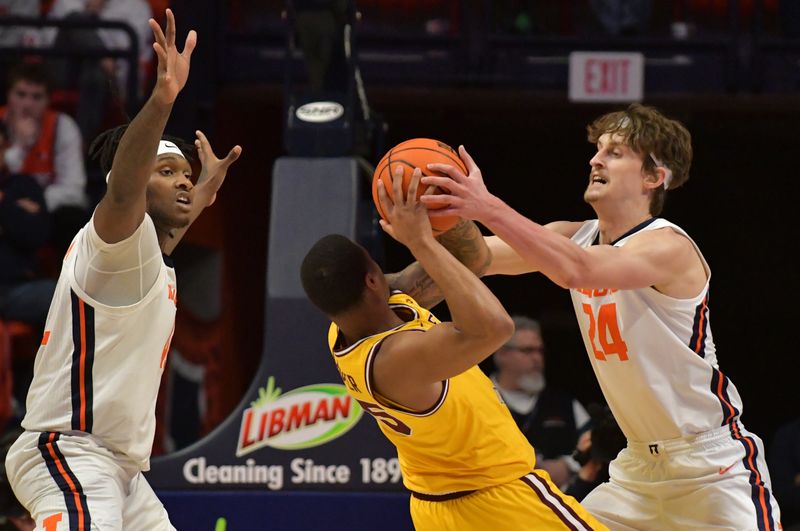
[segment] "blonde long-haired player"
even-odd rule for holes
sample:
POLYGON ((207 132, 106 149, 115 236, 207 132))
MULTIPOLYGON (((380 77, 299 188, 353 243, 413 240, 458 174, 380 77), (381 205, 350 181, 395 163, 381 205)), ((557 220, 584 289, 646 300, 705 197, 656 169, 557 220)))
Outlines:
MULTIPOLYGON (((555 222, 542 226, 524 217, 488 191, 477 166, 467 176, 452 166, 433 165, 453 178, 427 177, 422 180, 450 191, 438 199, 449 205, 431 215, 456 215, 479 221, 496 235, 488 238, 494 255, 488 274, 517 274, 538 271, 570 292, 586 349, 604 395, 629 444, 610 465, 610 482, 602 484, 581 501, 590 512, 614 530, 651 529, 709 529, 772 530, 780 527, 779 507, 772 493, 761 440, 741 424, 742 401, 732 381, 720 369, 710 326, 710 268, 695 242, 678 226, 660 217, 667 192, 687 181, 692 158, 691 136, 684 126, 650 107, 632 103, 627 109, 602 115, 588 127, 589 140, 596 145, 584 198, 597 213, 597 219, 580 222, 555 222)), ((461 157, 472 160, 461 146, 461 157)))

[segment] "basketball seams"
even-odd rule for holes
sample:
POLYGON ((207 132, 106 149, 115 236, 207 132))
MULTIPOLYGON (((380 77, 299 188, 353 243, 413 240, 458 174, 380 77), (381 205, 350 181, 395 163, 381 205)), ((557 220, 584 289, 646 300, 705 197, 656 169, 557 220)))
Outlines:
MULTIPOLYGON (((432 139, 419 138, 408 140, 397 145, 391 149, 380 159, 374 173, 372 191, 375 206, 380 218, 387 219, 380 203, 377 191, 377 185, 378 179, 382 180, 386 188, 390 187, 394 179, 391 173, 391 168, 397 164, 401 164, 413 170, 419 167, 424 176, 430 175, 447 176, 447 174, 440 172, 425 173, 429 171, 403 158, 397 158, 398 154, 407 151, 423 152, 418 153, 419 157, 411 157, 425 159, 425 152, 431 152, 444 159, 440 163, 445 164, 449 163, 459 168, 465 173, 467 172, 464 162, 457 155, 453 156, 455 152, 451 149, 445 149, 448 145, 432 139), (425 141, 436 146, 434 147, 424 146, 425 141)), ((445 232, 451 227, 446 218, 440 218, 448 226, 444 228, 439 228, 435 225, 443 223, 433 218, 430 223, 435 236, 445 232)), ((407 180, 409 175, 404 169, 403 176, 403 190, 407 192, 407 180)), ((425 165, 433 162, 422 162, 425 165)))
POLYGON ((468 173, 465 165, 463 161, 458 157, 454 158, 447 152, 443 150, 426 147, 413 146, 415 147, 411 147, 400 149, 393 149, 390 153, 390 155, 394 155, 403 151, 407 151, 411 150, 416 151, 432 151, 436 153, 440 154, 444 156, 454 163, 453 165, 457 166, 466 174, 468 173))
MULTIPOLYGON (((412 162, 402 159, 395 159, 391 164, 403 164, 409 167, 412 171, 417 168, 412 162)), ((424 173, 431 170, 424 169, 420 167, 419 168, 422 172, 422 176, 439 176, 448 177, 448 175, 442 172, 428 173, 424 173)))

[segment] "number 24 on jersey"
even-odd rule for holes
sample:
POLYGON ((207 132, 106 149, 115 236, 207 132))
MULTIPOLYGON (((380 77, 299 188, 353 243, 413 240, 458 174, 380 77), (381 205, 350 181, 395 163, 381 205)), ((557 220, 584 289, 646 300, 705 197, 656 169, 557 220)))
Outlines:
POLYGON ((606 362, 609 355, 616 355, 620 361, 628 361, 628 346, 622 338, 618 323, 616 303, 607 303, 599 306, 596 316, 591 305, 583 303, 582 308, 587 315, 589 320, 588 336, 596 359, 606 362))

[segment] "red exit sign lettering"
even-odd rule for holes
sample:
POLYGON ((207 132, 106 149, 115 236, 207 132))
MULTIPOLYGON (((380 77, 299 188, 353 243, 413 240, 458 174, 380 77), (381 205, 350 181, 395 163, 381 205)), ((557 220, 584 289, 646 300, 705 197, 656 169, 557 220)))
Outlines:
POLYGON ((641 101, 643 97, 644 73, 644 58, 641 53, 591 52, 571 52, 569 60, 569 100, 574 101, 599 102, 626 102, 641 101))

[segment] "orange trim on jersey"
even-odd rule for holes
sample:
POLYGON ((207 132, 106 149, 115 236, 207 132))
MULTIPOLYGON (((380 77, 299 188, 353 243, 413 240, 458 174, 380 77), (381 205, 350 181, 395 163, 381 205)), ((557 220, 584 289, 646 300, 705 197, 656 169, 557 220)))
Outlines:
POLYGON ((72 340, 73 346, 71 364, 71 404, 72 408, 71 429, 91 433, 93 425, 93 365, 95 351, 94 308, 85 302, 72 291, 70 295, 71 299, 72 340))
POLYGON ((726 424, 732 421, 733 419, 738 413, 736 409, 725 395, 723 388, 723 384, 726 378, 722 373, 718 371, 719 376, 718 380, 717 389, 717 396, 724 406, 729 410, 729 414, 726 418, 723 424, 726 424))
POLYGON ((74 238, 64 256, 64 261, 68 257, 75 244, 76 240, 74 238))
POLYGON ((78 530, 85 530, 85 518, 83 504, 81 503, 80 494, 71 477, 66 471, 53 446, 53 442, 55 438, 56 433, 50 433, 48 441, 45 445, 61 476, 66 482, 75 501, 78 513, 78 530))
POLYGON ((41 345, 41 346, 45 346, 48 344, 51 333, 49 330, 45 330, 42 338, 41 345))
POLYGON ((172 329, 168 338, 163 348, 159 367, 163 369, 165 366, 166 360, 170 347, 172 338, 173 338, 175 327, 175 322, 173 322, 172 329))
POLYGON ((86 329, 85 306, 84 301, 79 299, 79 321, 81 345, 80 349, 80 374, 79 378, 80 400, 80 430, 86 431, 87 422, 86 421, 86 386, 85 377, 86 355, 86 329))
POLYGON ((705 335, 705 315, 707 308, 708 301, 708 297, 705 297, 702 304, 700 311, 699 321, 698 326, 698 336, 695 347, 694 346, 694 351, 699 354, 702 346, 705 335))
POLYGON ((762 519, 765 530, 775 529, 771 525, 770 516, 769 518, 770 511, 767 505, 766 498, 766 491, 759 471, 755 464, 754 459, 757 451, 753 442, 749 437, 742 436, 737 423, 733 423, 732 426, 735 438, 745 443, 747 450, 746 460, 747 468, 755 474, 755 483, 752 485, 758 490, 758 502, 762 510, 762 519))

